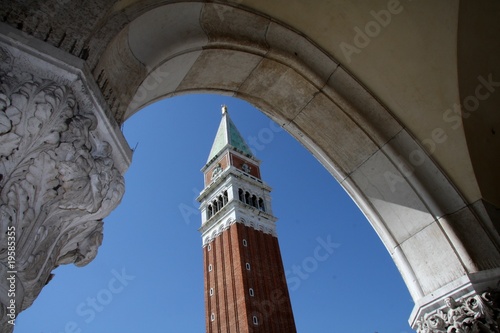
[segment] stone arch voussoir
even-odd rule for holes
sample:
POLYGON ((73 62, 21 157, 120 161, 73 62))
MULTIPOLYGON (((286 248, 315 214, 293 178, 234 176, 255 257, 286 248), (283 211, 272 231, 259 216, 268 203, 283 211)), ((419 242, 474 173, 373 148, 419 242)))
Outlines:
MULTIPOLYGON (((215 92, 245 99, 259 108, 306 146, 343 186, 363 211, 381 238, 402 274, 414 299, 418 300, 460 277, 483 269, 464 245, 459 228, 450 222, 457 213, 472 214, 460 195, 435 163, 413 137, 369 91, 334 59, 303 35, 272 19, 254 12, 223 4, 179 3, 155 8, 139 16, 119 33, 104 53, 94 72, 105 96, 108 91, 121 92, 121 98, 113 97, 110 105, 118 121, 122 122, 143 107, 164 97, 195 92, 215 92), (159 16, 171 23, 170 29, 164 30, 159 16), (440 265, 449 266, 449 273, 435 272, 440 265), (182 20, 175 19, 172 13, 182 16, 182 20), (426 246, 431 241, 433 248, 426 246)), ((488 262, 499 262, 498 252, 492 251, 488 262)), ((489 234, 479 230, 479 237, 491 243, 489 234)), ((484 256, 491 247, 476 255, 484 256)))

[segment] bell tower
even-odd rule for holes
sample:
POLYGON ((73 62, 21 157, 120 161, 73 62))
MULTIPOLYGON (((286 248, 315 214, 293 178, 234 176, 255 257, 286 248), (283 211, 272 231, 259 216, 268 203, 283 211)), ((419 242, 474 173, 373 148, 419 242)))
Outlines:
POLYGON ((202 219, 201 233, 203 246, 205 297, 206 333, 226 332, 281 333, 292 333, 296 330, 275 227, 276 218, 272 213, 270 193, 271 189, 261 178, 259 165, 260 161, 256 159, 229 116, 226 106, 222 106, 222 118, 206 164, 202 169, 204 176, 204 189, 198 198, 202 219))

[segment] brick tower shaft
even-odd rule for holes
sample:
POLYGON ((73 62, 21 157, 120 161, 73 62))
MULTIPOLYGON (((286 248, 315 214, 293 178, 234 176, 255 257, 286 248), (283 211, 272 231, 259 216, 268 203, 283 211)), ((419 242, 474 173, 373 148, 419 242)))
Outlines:
POLYGON ((201 202, 202 222, 201 230, 203 243, 206 325, 206 333, 232 332, 239 333, 294 333, 296 329, 275 227, 276 218, 272 215, 270 194, 271 188, 260 179, 260 162, 255 158, 223 107, 223 116, 207 162, 203 169, 205 182, 205 188, 197 199, 201 202))

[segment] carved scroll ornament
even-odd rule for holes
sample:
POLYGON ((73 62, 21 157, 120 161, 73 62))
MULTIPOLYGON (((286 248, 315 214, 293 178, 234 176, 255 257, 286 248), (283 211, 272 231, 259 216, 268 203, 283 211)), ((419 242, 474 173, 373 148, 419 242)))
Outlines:
MULTIPOLYGON (((7 267, 7 229, 15 228, 15 256, 17 312, 29 307, 51 277, 51 271, 59 265, 73 263, 78 266, 84 266, 94 259, 102 240, 102 219, 118 205, 124 193, 123 177, 113 164, 110 144, 100 139, 96 130, 97 120, 91 111, 81 111, 72 90, 68 86, 8 67, 8 54, 3 50, 0 74, 0 276, 3 282, 11 268, 7 267)), ((7 300, 1 296, 0 318, 5 322, 7 300)))
POLYGON ((449 297, 444 300, 446 307, 431 313, 425 315, 417 322, 418 326, 417 333, 496 333, 500 332, 499 327, 500 311, 499 307, 500 295, 499 291, 488 291, 480 295, 476 295, 464 298, 457 302, 453 298, 449 297))

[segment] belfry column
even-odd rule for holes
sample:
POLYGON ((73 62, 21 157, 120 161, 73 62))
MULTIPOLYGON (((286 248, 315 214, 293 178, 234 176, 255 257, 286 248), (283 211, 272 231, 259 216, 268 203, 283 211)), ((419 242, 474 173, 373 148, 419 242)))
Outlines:
POLYGON ((118 205, 124 193, 123 175, 131 161, 131 152, 117 125, 105 115, 106 105, 93 81, 82 60, 73 57, 32 38, 26 38, 14 29, 1 25, 0 30, 0 333, 12 332, 14 320, 19 312, 29 307, 51 278, 53 269, 60 265, 73 263, 78 266, 84 266, 94 259, 102 240, 103 219, 118 205))

